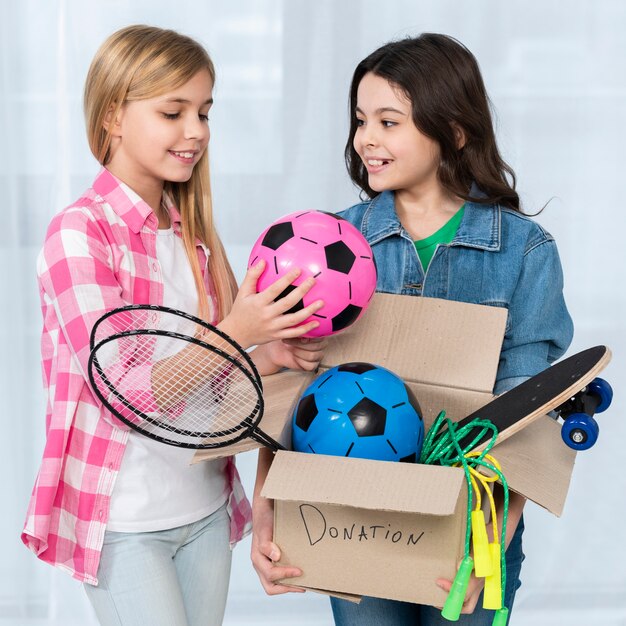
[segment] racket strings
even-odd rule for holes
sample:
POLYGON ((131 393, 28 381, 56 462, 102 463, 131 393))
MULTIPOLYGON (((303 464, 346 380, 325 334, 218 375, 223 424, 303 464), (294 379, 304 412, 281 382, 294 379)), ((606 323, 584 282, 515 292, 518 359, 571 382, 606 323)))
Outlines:
MULTIPOLYGON (((198 323, 195 319, 181 316, 179 312, 171 310, 150 308, 131 308, 118 309, 113 315, 106 316, 96 327, 92 341, 92 347, 114 334, 129 333, 136 331, 174 333, 188 337, 194 337, 210 345, 235 359, 241 360, 242 365, 257 379, 258 375, 251 365, 245 360, 241 359, 241 349, 226 339, 209 326, 198 323)), ((167 350, 167 344, 164 340, 161 345, 162 350, 167 350)), ((177 341, 173 340, 172 353, 176 350, 177 341)), ((150 350, 146 349, 143 354, 150 354, 150 350)))
POLYGON ((100 322, 93 335, 92 364, 92 380, 100 395, 118 416, 135 428, 176 445, 199 447, 198 439, 211 438, 210 447, 227 444, 241 433, 255 426, 262 412, 261 393, 256 371, 239 348, 208 328, 191 320, 160 310, 125 310, 100 322))
POLYGON ((147 412, 153 420, 161 421, 160 427, 173 430, 206 431, 208 437, 211 433, 230 429, 241 422, 241 415, 251 413, 258 402, 258 394, 246 375, 237 367, 220 355, 181 339, 173 340, 167 337, 150 337, 148 342, 141 341, 142 335, 122 336, 106 344, 119 344, 102 356, 97 349, 96 356, 103 373, 122 395, 135 407, 139 416, 147 412), (125 371, 121 372, 114 352, 121 354, 133 353, 133 357, 125 371), (178 344, 179 352, 171 356, 163 356, 171 351, 172 343, 178 344), (114 381, 108 371, 117 375, 114 381))

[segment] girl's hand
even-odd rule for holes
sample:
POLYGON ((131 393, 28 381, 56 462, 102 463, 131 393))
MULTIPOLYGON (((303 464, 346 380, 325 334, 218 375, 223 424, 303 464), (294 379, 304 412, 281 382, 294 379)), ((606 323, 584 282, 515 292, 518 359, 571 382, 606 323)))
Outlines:
POLYGON ((327 338, 306 338, 303 337, 270 342, 254 350, 251 355, 261 375, 268 375, 274 373, 282 368, 296 369, 308 371, 316 370, 322 359, 327 343, 327 338))
MULTIPOLYGON (((524 506, 526 501, 524 497, 511 491, 509 498, 508 518, 506 529, 506 537, 505 546, 508 547, 515 533, 521 518, 524 506)), ((472 573, 462 608, 461 614, 469 614, 473 612, 478 602, 482 590, 484 586, 484 578, 476 578, 472 573)), ((494 495, 496 498, 497 510, 498 528, 502 529, 502 515, 503 509, 501 488, 497 485, 494 495)), ((453 582, 445 579, 437 579, 436 584, 445 591, 449 592, 453 582)), ((493 527, 491 523, 486 525, 488 536, 493 536, 493 527)))
POLYGON ((264 498, 255 498, 253 510, 253 533, 251 549, 251 559, 265 592, 269 595, 277 595, 292 592, 303 593, 304 589, 297 587, 283 585, 277 582, 280 579, 296 577, 302 574, 300 569, 293 567, 286 567, 275 565, 275 562, 279 560, 281 555, 279 548, 272 542, 273 528, 273 502, 264 498))
MULTIPOLYGON (((476 578, 472 573, 468 586, 465 598, 462 607, 461 614, 471 614, 475 610, 482 590, 484 586, 484 578, 476 578)), ((447 592, 449 592, 452 586, 452 581, 445 579, 437 579, 436 584, 442 589, 447 592)))
POLYGON ((323 301, 318 300, 294 313, 285 313, 299 302, 315 283, 313 278, 309 277, 287 295, 277 300, 280 295, 302 272, 298 269, 293 269, 261 292, 256 293, 256 284, 265 267, 265 262, 262 260, 248 270, 237 295, 231 311, 217 326, 246 349, 254 345, 261 345, 274 340, 290 339, 299 337, 320 325, 316 320, 297 326, 325 305, 323 301))
POLYGON ((323 357, 327 342, 327 338, 313 338, 299 337, 301 338, 287 339, 267 344, 267 349, 269 357, 276 366, 309 371, 314 371, 319 365, 323 357))

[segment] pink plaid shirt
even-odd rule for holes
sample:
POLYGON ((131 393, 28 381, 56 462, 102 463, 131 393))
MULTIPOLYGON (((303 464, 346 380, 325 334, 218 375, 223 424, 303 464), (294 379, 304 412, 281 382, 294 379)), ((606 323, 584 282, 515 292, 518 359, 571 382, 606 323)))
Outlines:
MULTIPOLYGON (((128 429, 105 409, 91 391, 87 375, 90 331, 97 319, 109 309, 133 303, 162 304, 163 288, 160 266, 156 258, 156 233, 159 223, 152 210, 138 195, 103 168, 90 188, 78 201, 55 216, 51 222, 38 263, 38 276, 44 323, 41 344, 44 385, 48 394, 46 417, 46 440, 42 461, 29 504, 22 540, 40 559, 67 571, 75 578, 86 583, 97 584, 97 572, 109 510, 110 498, 126 445, 128 429)), ((229 457, 227 467, 229 490, 228 508, 231 520, 231 546, 246 535, 251 529, 251 512, 233 458, 229 457)), ((214 289, 207 270, 208 250, 199 243, 197 250, 204 272, 207 292, 213 305, 214 289)), ((180 215, 171 203, 168 207, 175 231, 180 229, 180 215)))

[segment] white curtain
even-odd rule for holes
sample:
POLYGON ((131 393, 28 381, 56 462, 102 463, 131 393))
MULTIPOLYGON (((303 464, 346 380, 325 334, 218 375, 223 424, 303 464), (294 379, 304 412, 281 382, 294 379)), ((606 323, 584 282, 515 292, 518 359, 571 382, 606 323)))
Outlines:
MULTIPOLYGON (((623 541, 625 475, 620 463, 626 434, 626 404, 619 395, 626 371, 624 214, 622 190, 626 136, 626 4, 618 0, 532 0, 527 2, 372 0, 241 0, 237 2, 138 0, 0 0, 0 184, 4 225, 0 232, 2 424, 0 546, 0 626, 95 624, 79 584, 35 560, 18 539, 43 444, 44 410, 38 350, 41 323, 34 265, 49 218, 88 186, 98 168, 87 147, 82 114, 82 87, 91 56, 109 33, 129 23, 148 23, 180 30, 204 42, 216 64, 218 75, 212 119, 211 157, 215 198, 220 230, 238 275, 242 275, 250 246, 267 223, 281 214, 305 208, 337 210, 358 201, 341 158, 347 131, 347 88, 355 64, 375 47, 391 39, 424 31, 445 32, 462 40, 477 56, 495 107, 501 148, 517 173, 523 202, 530 213, 549 203, 538 219, 557 238, 565 269, 567 298, 577 330, 571 352, 602 342, 613 348, 614 361, 605 372, 617 392, 612 410, 600 417, 600 441, 591 451, 579 455, 564 515, 560 520, 530 504, 527 508, 526 561, 512 625, 597 624, 609 626, 626 623, 626 551, 623 541)), ((315 594, 266 598, 249 563, 249 540, 236 549, 226 624, 332 624, 326 598, 315 594)), ((238 462, 251 494, 256 453, 246 453, 238 462)))

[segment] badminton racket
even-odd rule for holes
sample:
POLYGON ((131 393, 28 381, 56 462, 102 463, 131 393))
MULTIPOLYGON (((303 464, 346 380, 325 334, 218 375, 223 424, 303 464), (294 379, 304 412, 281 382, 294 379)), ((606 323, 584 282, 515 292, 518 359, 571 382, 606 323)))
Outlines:
POLYGON ((212 325, 192 315, 167 307, 148 305, 131 305, 112 310, 101 317, 92 328, 88 373, 94 392, 110 412, 134 430, 157 441, 178 447, 201 449, 226 447, 249 437, 274 450, 283 449, 281 445, 258 427, 263 411, 262 381, 254 364, 247 352, 230 337, 212 325))

